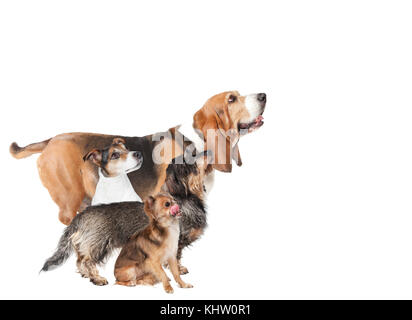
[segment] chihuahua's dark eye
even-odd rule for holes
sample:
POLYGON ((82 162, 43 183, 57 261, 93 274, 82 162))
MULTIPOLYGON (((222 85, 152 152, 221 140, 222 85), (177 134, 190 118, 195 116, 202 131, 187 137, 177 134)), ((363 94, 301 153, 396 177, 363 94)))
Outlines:
POLYGON ((234 95, 230 95, 228 99, 229 104, 230 103, 234 103, 236 101, 237 97, 234 95))
POLYGON ((113 154, 112 152, 111 159, 114 160, 120 158, 120 154, 118 152, 114 152, 113 154))
POLYGON ((165 207, 170 207, 171 203, 170 202, 166 202, 165 205, 165 207))

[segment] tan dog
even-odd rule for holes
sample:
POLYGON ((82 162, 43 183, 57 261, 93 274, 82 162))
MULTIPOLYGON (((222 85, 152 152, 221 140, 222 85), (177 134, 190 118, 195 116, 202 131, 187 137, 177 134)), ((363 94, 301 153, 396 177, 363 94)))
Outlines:
MULTIPOLYGON (((266 103, 266 95, 262 93, 243 96, 234 90, 218 94, 209 99, 204 105, 193 117, 193 122, 172 128, 167 131, 143 137, 122 137, 128 149, 142 152, 144 161, 142 167, 138 170, 128 174, 129 178, 136 193, 143 199, 158 192, 163 184, 166 176, 166 169, 171 160, 182 154, 187 147, 193 144, 199 152, 206 150, 212 150, 215 158, 211 165, 215 169, 226 172, 230 172, 232 168, 231 162, 233 157, 237 165, 241 165, 238 143, 239 137, 243 134, 253 131, 263 124, 262 117, 266 103), (162 158, 160 162, 155 162, 152 155, 160 146, 162 158)), ((24 158, 36 153, 41 153, 38 162, 38 171, 43 184, 48 190, 52 198, 59 207, 59 220, 68 226, 78 211, 89 205, 95 192, 98 176, 97 168, 88 161, 83 161, 83 157, 94 148, 100 150, 110 145, 116 136, 88 133, 66 133, 38 143, 31 144, 23 148, 12 142, 10 148, 11 154, 18 159, 24 158)))
POLYGON ((161 280, 166 293, 173 293, 173 289, 162 265, 168 263, 175 280, 181 288, 191 288, 192 285, 185 283, 180 277, 178 262, 176 258, 180 231, 179 226, 180 208, 168 194, 159 194, 154 197, 150 196, 145 202, 144 209, 149 219, 149 225, 142 231, 134 235, 122 249, 117 259, 114 272, 116 279, 116 284, 128 286, 133 286, 141 284, 147 284, 152 285, 161 280))

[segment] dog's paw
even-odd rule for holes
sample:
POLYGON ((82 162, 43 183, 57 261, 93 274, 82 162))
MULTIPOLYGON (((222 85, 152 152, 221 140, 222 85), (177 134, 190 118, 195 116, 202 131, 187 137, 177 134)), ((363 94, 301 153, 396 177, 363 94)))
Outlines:
POLYGON ((137 285, 138 284, 134 281, 116 281, 115 283, 116 285, 120 285, 124 286, 133 287, 137 285))
POLYGON ((174 292, 174 291, 171 285, 167 285, 169 286, 164 286, 165 292, 170 294, 174 292))
POLYGON ((94 284, 98 286, 103 286, 108 284, 108 282, 105 278, 101 277, 99 278, 94 278, 89 280, 94 284))
POLYGON ((193 288, 193 285, 188 283, 182 283, 178 285, 180 286, 178 287, 183 288, 193 288))
POLYGON ((187 268, 183 266, 179 266, 179 271, 181 276, 182 275, 189 273, 188 269, 187 268))

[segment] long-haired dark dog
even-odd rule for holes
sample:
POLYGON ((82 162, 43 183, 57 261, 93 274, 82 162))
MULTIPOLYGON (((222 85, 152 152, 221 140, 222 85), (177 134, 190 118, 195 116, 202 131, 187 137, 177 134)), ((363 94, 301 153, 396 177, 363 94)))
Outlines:
MULTIPOLYGON (((84 277, 90 278, 91 282, 97 285, 107 285, 107 280, 99 275, 97 265, 102 264, 114 249, 123 247, 131 237, 146 228, 149 222, 141 202, 123 202, 89 207, 74 218, 72 222, 65 230, 59 241, 57 249, 53 256, 46 261, 41 271, 49 271, 65 262, 74 250, 77 255, 77 266, 80 274, 84 277)), ((187 161, 182 157, 177 158, 168 166, 166 180, 162 192, 169 192, 181 209, 182 217, 180 221, 180 233, 177 257, 180 267, 180 261, 182 249, 200 237, 206 225, 206 211, 204 201, 204 193, 203 179, 209 168, 207 159, 209 154, 206 152, 192 163, 187 161)), ((182 274, 187 273, 187 268, 179 267, 182 274)))
POLYGON ((212 168, 208 164, 211 153, 206 151, 197 158, 195 162, 186 160, 184 156, 173 159, 172 163, 168 165, 166 179, 161 191, 169 192, 174 198, 181 209, 182 213, 182 217, 180 220, 180 233, 177 256, 180 272, 182 274, 188 273, 187 268, 181 265, 180 261, 182 256, 182 250, 201 237, 207 225, 205 199, 206 195, 205 188, 203 184, 204 178, 212 168))

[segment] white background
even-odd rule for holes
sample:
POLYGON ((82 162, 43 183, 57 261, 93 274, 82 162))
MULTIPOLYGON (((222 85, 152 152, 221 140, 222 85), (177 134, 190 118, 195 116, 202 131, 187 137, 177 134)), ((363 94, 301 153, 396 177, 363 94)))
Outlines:
POLYGON ((412 152, 411 148, 412 126, 412 9, 409 1, 151 1, 144 4, 133 1, 1 1, 0 8, 0 89, 1 131, 0 298, 128 298, 133 299, 166 298, 189 299, 212 298, 312 298, 412 298, 412 152), (131 135, 152 134, 178 124, 198 110, 211 95, 233 89, 243 93, 266 92, 268 96, 264 127, 239 142, 244 165, 229 174, 218 173, 209 201, 209 226, 203 238, 184 254, 184 263, 191 272, 183 278, 194 285, 194 289, 176 289, 173 296, 165 294, 161 286, 128 288, 113 285, 113 259, 102 272, 112 284, 97 288, 77 274, 73 257, 59 270, 38 275, 44 260, 52 254, 63 228, 57 217, 57 208, 38 178, 35 156, 17 161, 8 154, 8 145, 15 140, 21 145, 43 140, 63 132, 81 131, 131 135))

